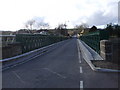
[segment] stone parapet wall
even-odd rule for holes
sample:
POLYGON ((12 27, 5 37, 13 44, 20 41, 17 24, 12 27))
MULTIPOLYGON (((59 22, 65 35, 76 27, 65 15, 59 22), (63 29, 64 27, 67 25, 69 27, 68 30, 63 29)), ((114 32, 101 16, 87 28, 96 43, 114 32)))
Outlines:
POLYGON ((2 47, 2 59, 8 58, 22 54, 21 44, 19 43, 13 43, 11 44, 6 45, 8 46, 0 47, 1 49, 2 47))
POLYGON ((111 62, 118 63, 120 64, 120 39, 112 39, 108 40, 101 40, 100 43, 100 54, 103 58, 103 59, 111 62))

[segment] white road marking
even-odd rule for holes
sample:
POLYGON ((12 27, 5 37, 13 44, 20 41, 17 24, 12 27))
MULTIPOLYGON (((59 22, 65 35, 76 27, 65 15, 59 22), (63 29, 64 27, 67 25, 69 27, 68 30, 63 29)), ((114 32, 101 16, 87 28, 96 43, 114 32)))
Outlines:
POLYGON ((23 64, 29 61, 38 57, 43 54, 45 53, 41 53, 41 54, 35 56, 27 60, 23 61, 20 62, 15 64, 16 65, 9 66, 5 68, 2 69, 2 71, 7 70, 7 69, 15 67, 15 66, 23 64))
POLYGON ((14 71, 12 71, 15 75, 21 82, 25 84, 25 83, 18 74, 14 71))
POLYGON ((83 90, 83 81, 80 81, 80 90, 83 90))
POLYGON ((79 63, 81 63, 81 61, 80 50, 78 43, 77 45, 78 51, 78 55, 79 63))
POLYGON ((80 73, 83 73, 82 67, 80 65, 80 73))
POLYGON ((48 71, 53 73, 60 77, 65 79, 66 77, 58 73, 53 71, 48 68, 42 68, 47 70, 48 70, 48 71))

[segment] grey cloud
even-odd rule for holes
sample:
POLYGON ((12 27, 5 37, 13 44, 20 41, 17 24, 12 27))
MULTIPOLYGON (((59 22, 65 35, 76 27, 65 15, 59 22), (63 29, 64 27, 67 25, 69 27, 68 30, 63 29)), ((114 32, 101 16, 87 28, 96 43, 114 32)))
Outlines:
POLYGON ((102 7, 101 3, 100 6, 97 2, 97 6, 98 6, 100 7, 96 9, 96 13, 95 11, 92 15, 89 16, 89 14, 85 16, 80 17, 79 19, 73 22, 73 25, 83 23, 81 22, 86 21, 86 23, 90 26, 96 25, 97 26, 101 25, 105 25, 109 23, 117 23, 118 21, 118 12, 117 14, 118 10, 118 6, 117 8, 118 4, 117 0, 115 1, 110 1, 107 5, 106 3, 107 6, 102 5, 105 7, 102 7))
MULTIPOLYGON (((110 13, 105 14, 105 11, 97 10, 99 11, 97 11, 90 16, 84 16, 79 18, 78 20, 74 21, 73 22, 74 27, 76 24, 80 24, 84 22, 82 21, 86 21, 86 23, 90 26, 96 25, 97 26, 101 25, 105 25, 109 23, 117 23, 118 22, 118 18, 116 14, 115 16, 116 13, 113 13, 113 11, 108 12, 110 13)), ((113 10, 114 10, 114 9, 113 8, 113 10)), ((117 10, 116 9, 116 11, 117 11, 117 10)))
POLYGON ((92 25, 105 25, 109 23, 116 23, 117 21, 117 17, 114 16, 109 14, 105 15, 104 16, 104 12, 102 11, 98 11, 95 13, 87 19, 87 23, 91 26, 92 25))

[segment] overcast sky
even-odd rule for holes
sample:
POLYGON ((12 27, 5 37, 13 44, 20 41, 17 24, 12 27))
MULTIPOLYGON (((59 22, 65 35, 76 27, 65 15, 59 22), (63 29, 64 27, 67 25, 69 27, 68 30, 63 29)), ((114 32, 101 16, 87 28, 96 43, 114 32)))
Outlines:
POLYGON ((68 26, 69 28, 73 27, 82 23, 86 23, 90 26, 95 25, 99 26, 100 25, 106 25, 106 24, 111 22, 113 23, 117 23, 118 15, 118 1, 120 0, 0 0, 0 30, 18 30, 25 27, 24 26, 25 22, 29 20, 34 18, 37 19, 44 19, 44 21, 49 23, 51 27, 52 28, 56 27, 58 24, 67 22, 65 23, 69 25, 68 26))

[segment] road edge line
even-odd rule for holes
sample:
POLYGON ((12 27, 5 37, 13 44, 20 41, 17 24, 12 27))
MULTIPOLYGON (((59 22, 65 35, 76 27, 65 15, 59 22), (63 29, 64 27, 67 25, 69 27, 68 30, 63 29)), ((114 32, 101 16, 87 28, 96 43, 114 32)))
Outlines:
MULTIPOLYGON (((83 54, 85 54, 81 48, 82 46, 85 47, 82 43, 82 41, 81 43, 79 39, 77 40, 80 48, 81 49, 84 60, 85 60, 93 71, 104 72, 118 72, 116 73, 120 72, 120 70, 108 69, 97 67, 94 66, 90 60, 92 59, 86 60, 86 59, 83 54)), ((85 49, 87 49, 86 47, 85 49)))

